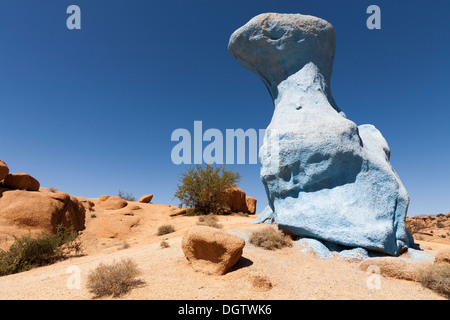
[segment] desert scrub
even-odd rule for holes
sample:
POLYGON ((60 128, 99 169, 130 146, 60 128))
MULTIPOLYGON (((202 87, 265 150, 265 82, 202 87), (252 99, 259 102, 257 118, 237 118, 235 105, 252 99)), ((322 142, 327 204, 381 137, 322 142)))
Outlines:
POLYGON ((100 263, 97 268, 88 275, 87 286, 88 290, 98 298, 108 296, 118 297, 129 292, 133 288, 143 284, 142 280, 137 279, 142 273, 135 262, 129 258, 110 264, 106 264, 100 263))
POLYGON ((165 248, 166 248, 170 247, 169 242, 168 244, 167 240, 163 240, 162 242, 161 240, 160 247, 164 249, 165 248))
POLYGON ((159 236, 167 234, 172 233, 175 231, 174 227, 171 225, 163 225, 158 228, 157 235, 159 236))
POLYGON ((79 239, 76 231, 65 229, 59 225, 55 234, 50 234, 44 232, 37 236, 27 235, 15 239, 8 251, 0 251, 0 276, 17 273, 29 270, 33 268, 51 264, 67 258, 71 253, 80 254, 82 251, 82 245, 79 239))
POLYGON ((419 280, 423 286, 428 288, 450 299, 450 264, 444 263, 440 263, 436 264, 433 264, 421 269, 419 272, 419 280))
POLYGON ((198 219, 197 225, 199 225, 211 227, 215 228, 220 229, 223 227, 219 222, 218 224, 218 220, 217 216, 213 215, 209 214, 211 215, 201 216, 198 219))
POLYGON ((281 231, 270 228, 263 228, 265 229, 255 231, 251 233, 250 239, 250 243, 256 246, 261 247, 268 250, 280 249, 284 247, 288 247, 292 245, 292 239, 287 235, 286 235, 281 231))
POLYGON ((124 200, 129 201, 136 201, 136 199, 132 193, 128 193, 123 191, 119 189, 118 194, 118 196, 124 200))
POLYGON ((205 165, 197 165, 191 168, 187 168, 185 172, 180 175, 179 179, 180 183, 177 187, 177 191, 174 195, 180 202, 180 206, 186 206, 192 208, 190 215, 201 214, 219 213, 225 205, 224 195, 228 189, 238 183, 241 177, 239 173, 235 172, 233 169, 227 170, 224 165, 220 166, 212 166, 210 163, 205 165))
POLYGON ((410 220, 412 221, 406 221, 406 227, 407 231, 411 234, 413 234, 417 233, 426 228, 426 227, 425 223, 421 220, 415 219, 410 220))

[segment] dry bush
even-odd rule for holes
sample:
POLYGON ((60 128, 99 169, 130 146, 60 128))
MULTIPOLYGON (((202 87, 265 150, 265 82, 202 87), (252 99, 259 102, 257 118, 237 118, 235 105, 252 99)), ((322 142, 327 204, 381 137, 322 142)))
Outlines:
POLYGON ((426 228, 426 225, 423 220, 419 219, 414 219, 408 220, 406 222, 406 228, 409 233, 413 235, 414 234, 426 228))
POLYGON ((134 193, 131 193, 125 192, 119 189, 118 194, 118 196, 124 200, 129 201, 136 201, 136 199, 133 194, 134 193))
POLYGON ((114 262, 111 264, 107 265, 100 263, 97 268, 88 275, 87 287, 90 292, 94 294, 96 298, 108 296, 118 297, 128 292, 133 288, 143 284, 143 281, 136 278, 142 274, 142 273, 135 262, 129 258, 127 259, 123 259, 119 262, 114 262))
POLYGON ((419 280, 423 286, 428 288, 450 299, 450 264, 444 263, 440 263, 436 264, 433 264, 421 269, 419 272, 419 280))
POLYGON ((211 227, 220 229, 223 227, 219 222, 218 224, 218 220, 217 216, 210 214, 211 215, 204 216, 200 216, 198 219, 197 225, 199 225, 211 227))
POLYGON ((286 235, 281 231, 270 228, 266 228, 264 229, 255 231, 251 234, 250 239, 250 243, 256 246, 261 247, 268 250, 280 249, 284 247, 292 246, 292 239, 287 235, 286 235))
POLYGON ((174 227, 171 225, 163 225, 158 228, 157 235, 159 236, 167 234, 172 233, 175 231, 174 227))

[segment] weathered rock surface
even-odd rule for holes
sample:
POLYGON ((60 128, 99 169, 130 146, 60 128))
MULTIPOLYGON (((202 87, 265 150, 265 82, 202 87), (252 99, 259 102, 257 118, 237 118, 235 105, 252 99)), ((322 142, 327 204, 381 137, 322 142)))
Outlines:
POLYGON ((246 196, 246 198, 247 212, 251 214, 255 214, 256 213, 256 209, 257 201, 256 199, 252 197, 246 196))
POLYGON ((121 197, 117 196, 112 196, 112 197, 105 195, 101 195, 103 196, 99 197, 98 204, 100 207, 106 210, 117 210, 125 207, 128 205, 127 201, 123 200, 121 197))
POLYGON ((436 255, 434 263, 449 263, 450 265, 450 248, 446 248, 448 249, 443 249, 439 251, 436 255))
POLYGON ((30 231, 38 231, 55 232, 58 226, 61 225, 68 228, 72 227, 76 232, 85 229, 85 207, 74 197, 62 192, 29 192, 21 190, 12 190, 0 189, 0 225, 4 228, 8 228, 10 234, 17 234, 30 231))
POLYGON ((367 272, 379 272, 383 276, 413 281, 417 281, 419 276, 420 265, 411 264, 403 260, 396 257, 376 257, 366 259, 359 264, 360 269, 367 272))
MULTIPOLYGON (((297 14, 279 14, 269 13, 257 16, 232 34, 228 47, 230 52, 242 65, 260 76, 270 93, 275 107, 273 118, 267 129, 263 145, 260 151, 261 178, 266 190, 272 218, 279 228, 300 236, 314 238, 350 247, 360 247, 397 256, 409 246, 409 238, 404 225, 409 201, 408 193, 390 163, 390 150, 386 141, 378 130, 372 125, 357 125, 346 118, 333 99, 330 88, 331 75, 335 49, 335 32, 331 24, 319 18, 297 14)), ((270 221, 265 215, 264 221, 270 221)))
POLYGON ((235 213, 240 212, 254 214, 256 211, 256 206, 257 200, 251 197, 246 196, 246 194, 240 187, 234 186, 228 190, 225 194, 225 202, 227 207, 225 211, 231 213, 235 213))
POLYGON ((11 173, 13 174, 8 174, 4 180, 3 184, 7 187, 13 189, 17 189, 31 191, 38 191, 40 187, 40 184, 38 180, 26 173, 11 173))
POLYGON ((6 178, 9 173, 9 169, 5 162, 4 163, 1 159, 0 162, 0 181, 1 181, 6 178))
POLYGON ((182 239, 182 250, 194 269, 207 274, 222 275, 226 273, 231 267, 237 263, 242 254, 245 244, 244 240, 219 229, 205 226, 194 226, 189 229, 182 239))

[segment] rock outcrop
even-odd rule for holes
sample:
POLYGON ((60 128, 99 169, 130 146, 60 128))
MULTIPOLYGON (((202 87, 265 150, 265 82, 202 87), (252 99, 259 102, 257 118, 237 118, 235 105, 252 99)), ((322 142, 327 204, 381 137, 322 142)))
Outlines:
POLYGON ((225 211, 231 213, 243 212, 244 213, 254 214, 256 211, 256 206, 257 200, 251 197, 246 196, 246 194, 240 187, 234 186, 227 191, 224 196, 225 198, 226 207, 225 211))
POLYGON ((0 162, 0 181, 4 180, 6 178, 9 173, 9 169, 5 162, 4 163, 1 159, 0 162))
POLYGON ((98 204, 102 209, 109 210, 117 210, 125 207, 128 205, 127 201, 123 200, 120 196, 113 196, 111 197, 107 195, 101 195, 98 200, 98 204))
POLYGON ((38 191, 40 187, 40 184, 38 180, 26 173, 13 173, 7 175, 3 182, 4 186, 5 186, 12 189, 17 189, 31 191, 38 191))
POLYGON ((76 232, 85 229, 85 207, 74 197, 62 192, 31 192, 20 190, 14 190, 0 189, 0 225, 4 228, 10 230, 9 234, 13 234, 17 235, 27 231, 46 232, 55 232, 58 226, 61 225, 68 228, 72 227, 76 232))
POLYGON ((185 255, 195 270, 203 273, 217 275, 224 275, 231 267, 237 263, 241 256, 245 245, 244 240, 219 229, 205 226, 194 226, 189 229, 182 239, 182 249, 185 255))
POLYGON ((408 193, 390 163, 390 149, 382 134, 372 125, 357 125, 348 119, 338 107, 331 94, 330 85, 335 48, 335 31, 331 24, 319 18, 298 14, 281 14, 269 13, 256 16, 245 25, 234 32, 229 41, 229 51, 243 66, 260 76, 270 93, 275 107, 274 114, 268 127, 259 156, 261 164, 261 178, 266 190, 272 218, 280 228, 298 236, 315 238, 350 247, 360 247, 397 256, 408 247, 409 238, 404 225, 409 201, 408 193))
POLYGON ((256 212, 256 207, 257 201, 256 199, 252 197, 246 196, 247 213, 248 212, 250 214, 255 214, 256 212))

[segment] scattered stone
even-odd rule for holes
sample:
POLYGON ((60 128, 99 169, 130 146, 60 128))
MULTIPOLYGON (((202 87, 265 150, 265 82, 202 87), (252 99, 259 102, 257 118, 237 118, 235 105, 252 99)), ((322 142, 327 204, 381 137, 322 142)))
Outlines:
POLYGON ((25 190, 30 191, 39 191, 40 185, 39 181, 34 178, 28 174, 26 173, 11 173, 13 174, 8 174, 3 183, 6 187, 13 189, 25 190))
POLYGON ((201 226, 194 226, 189 229, 182 239, 182 249, 185 255, 195 270, 203 273, 217 275, 224 275, 231 267, 237 263, 242 254, 245 243, 243 239, 216 228, 201 226))
POLYGON ((153 198, 153 194, 148 194, 150 195, 145 195, 140 198, 139 201, 141 203, 149 203, 151 202, 153 198))

